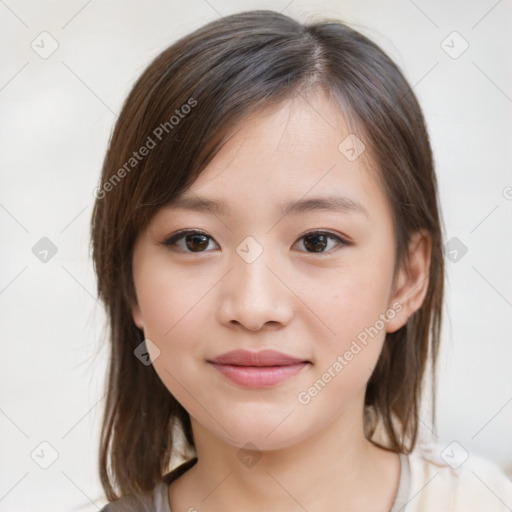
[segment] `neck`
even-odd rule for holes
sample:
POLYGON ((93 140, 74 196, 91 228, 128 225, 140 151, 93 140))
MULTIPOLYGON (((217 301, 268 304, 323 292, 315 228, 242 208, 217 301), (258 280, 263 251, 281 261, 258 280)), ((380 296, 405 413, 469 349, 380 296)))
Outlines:
MULTIPOLYGON (((305 440, 288 447, 260 452, 242 449, 227 444, 193 421, 193 428, 198 460, 194 467, 185 474, 179 486, 183 496, 194 496, 194 508, 203 511, 218 510, 271 511, 306 510, 310 512, 330 510, 357 510, 385 512, 391 508, 396 492, 399 474, 398 455, 379 448, 364 437, 362 415, 346 415, 361 421, 350 421, 346 418, 340 418, 305 440), (340 504, 333 508, 333 503, 340 504)), ((179 503, 184 510, 189 510, 192 504, 188 501, 179 503)))

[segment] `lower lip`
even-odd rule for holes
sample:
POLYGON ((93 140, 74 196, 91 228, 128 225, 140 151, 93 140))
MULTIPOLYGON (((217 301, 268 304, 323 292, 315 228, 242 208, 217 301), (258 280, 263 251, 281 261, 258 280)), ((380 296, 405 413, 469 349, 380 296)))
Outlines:
POLYGON ((283 366, 271 366, 267 367, 257 366, 238 366, 232 365, 211 363, 217 370, 234 383, 247 388, 259 388, 273 386, 289 379, 298 373, 309 364, 307 363, 301 363, 283 366))

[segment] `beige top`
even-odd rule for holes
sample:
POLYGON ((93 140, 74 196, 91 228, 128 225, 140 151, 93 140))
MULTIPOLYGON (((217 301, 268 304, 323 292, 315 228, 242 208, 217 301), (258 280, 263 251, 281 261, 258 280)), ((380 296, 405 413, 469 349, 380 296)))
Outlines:
MULTIPOLYGON (((395 500, 390 512, 510 512, 512 508, 512 482, 497 465, 482 457, 470 453, 464 461, 466 454, 458 443, 451 443, 448 448, 438 445, 418 446, 408 455, 400 454, 401 468, 400 480, 395 500)), ((123 498, 104 507, 100 512, 171 512, 168 496, 168 485, 195 463, 194 459, 183 464, 165 476, 163 481, 154 488, 152 496, 134 501, 133 497, 123 498)))

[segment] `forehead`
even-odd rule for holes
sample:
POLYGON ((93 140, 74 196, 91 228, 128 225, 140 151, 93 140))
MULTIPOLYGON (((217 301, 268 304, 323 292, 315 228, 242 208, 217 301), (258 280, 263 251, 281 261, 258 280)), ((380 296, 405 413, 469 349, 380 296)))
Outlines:
POLYGON ((254 214, 271 208, 273 214, 292 215, 320 210, 359 215, 371 220, 382 208, 386 209, 386 198, 367 168, 369 158, 363 158, 363 153, 354 159, 352 153, 346 154, 346 146, 353 143, 354 137, 340 109, 322 93, 307 96, 299 96, 271 109, 260 110, 245 119, 206 167, 189 189, 185 191, 168 205, 172 208, 222 216, 240 215, 241 210, 254 214))

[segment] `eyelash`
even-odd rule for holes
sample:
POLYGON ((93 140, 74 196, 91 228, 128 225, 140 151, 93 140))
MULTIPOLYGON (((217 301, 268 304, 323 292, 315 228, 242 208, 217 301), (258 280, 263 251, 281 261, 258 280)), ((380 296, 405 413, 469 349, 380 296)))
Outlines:
MULTIPOLYGON (((331 254, 334 250, 339 249, 339 246, 349 246, 353 244, 335 234, 327 231, 313 230, 302 235, 298 240, 300 240, 309 236, 320 235, 326 235, 329 239, 333 239, 337 241, 338 245, 326 251, 320 252, 300 251, 308 254, 325 255, 331 254)), ((165 246, 177 251, 176 243, 188 235, 194 234, 203 235, 212 240, 214 239, 204 232, 196 230, 182 230, 172 235, 161 243, 165 246)), ((197 252, 186 250, 181 250, 181 252, 192 254, 199 254, 210 251, 197 251, 197 252)))

